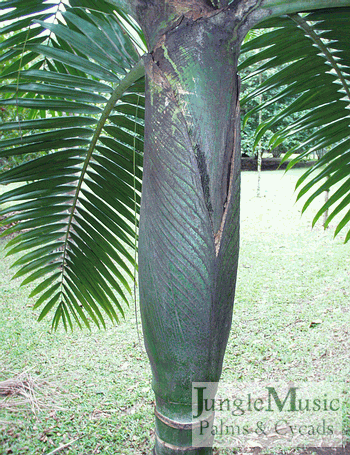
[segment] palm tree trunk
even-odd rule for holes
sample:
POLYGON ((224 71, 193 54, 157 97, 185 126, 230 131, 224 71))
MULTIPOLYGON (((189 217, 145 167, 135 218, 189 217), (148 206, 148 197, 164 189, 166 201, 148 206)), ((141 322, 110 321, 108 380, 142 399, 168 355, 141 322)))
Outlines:
POLYGON ((185 454, 192 455, 205 455, 213 453, 210 447, 198 449, 192 447, 192 382, 219 382, 224 354, 230 329, 238 259, 240 178, 240 121, 238 97, 239 83, 236 70, 240 42, 243 34, 238 21, 231 19, 228 11, 198 19, 186 18, 164 35, 146 61, 146 119, 144 170, 139 246, 140 303, 145 342, 153 373, 153 387, 156 397, 156 436, 155 455, 185 454))

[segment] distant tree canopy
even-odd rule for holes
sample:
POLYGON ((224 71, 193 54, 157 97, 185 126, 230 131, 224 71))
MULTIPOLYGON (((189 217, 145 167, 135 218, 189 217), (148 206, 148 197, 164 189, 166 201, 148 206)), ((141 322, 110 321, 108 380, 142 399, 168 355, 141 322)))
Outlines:
MULTIPOLYGON (((250 76, 251 68, 240 71, 241 83, 241 99, 242 105, 241 109, 242 125, 242 133, 241 142, 242 154, 246 154, 250 156, 256 156, 257 150, 254 144, 256 137, 256 133, 259 126, 259 112, 258 107, 261 101, 257 97, 244 101, 246 97, 258 87, 262 83, 275 74, 278 73, 279 69, 270 69, 254 76, 250 76)), ((287 116, 281 120, 278 124, 272 126, 261 138, 262 153, 270 152, 274 155, 278 156, 287 152, 292 148, 305 141, 312 130, 308 131, 304 129, 285 139, 276 149, 272 149, 269 143, 274 134, 278 131, 286 128, 300 119, 304 113, 298 112, 287 116)), ((267 105, 262 108, 262 121, 272 118, 279 112, 287 108, 297 98, 295 97, 285 98, 272 104, 267 105)), ((278 94, 278 90, 275 89, 270 92, 269 96, 278 94)), ((267 96, 261 95, 262 102, 266 101, 267 96)))

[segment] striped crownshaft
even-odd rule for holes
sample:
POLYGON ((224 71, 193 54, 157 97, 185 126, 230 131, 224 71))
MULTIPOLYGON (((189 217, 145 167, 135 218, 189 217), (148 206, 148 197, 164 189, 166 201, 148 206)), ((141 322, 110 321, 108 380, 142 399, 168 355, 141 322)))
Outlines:
POLYGON ((144 175, 140 226, 139 261, 141 313, 146 346, 153 372, 153 386, 156 396, 156 426, 157 430, 155 453, 159 455, 187 454, 192 455, 206 455, 212 453, 210 440, 207 448, 196 449, 192 447, 192 420, 192 382, 206 381, 217 382, 220 377, 224 353, 230 329, 238 258, 240 177, 239 86, 236 69, 241 33, 239 22, 230 20, 228 11, 198 19, 186 18, 165 34, 146 61, 146 101, 144 175))

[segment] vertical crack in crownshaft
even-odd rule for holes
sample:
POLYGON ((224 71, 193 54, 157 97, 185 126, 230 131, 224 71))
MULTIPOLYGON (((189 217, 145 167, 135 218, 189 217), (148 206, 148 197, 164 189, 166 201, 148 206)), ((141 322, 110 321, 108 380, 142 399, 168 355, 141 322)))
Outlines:
POLYGON ((221 242, 226 220, 227 214, 231 201, 232 197, 233 185, 233 180, 237 170, 236 166, 240 164, 235 162, 237 154, 237 149, 240 154, 240 105, 239 101, 240 87, 240 79, 237 74, 237 78, 236 91, 237 89, 236 105, 233 111, 233 124, 232 124, 234 131, 233 142, 233 146, 229 161, 227 177, 227 197, 225 202, 221 221, 219 229, 214 235, 215 248, 216 252, 216 256, 218 256, 220 250, 221 242))

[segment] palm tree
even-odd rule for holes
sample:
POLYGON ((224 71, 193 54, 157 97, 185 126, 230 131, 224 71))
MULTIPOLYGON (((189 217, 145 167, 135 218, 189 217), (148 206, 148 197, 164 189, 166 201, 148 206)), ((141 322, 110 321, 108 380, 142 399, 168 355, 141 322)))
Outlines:
MULTIPOLYGON (((300 128, 317 127, 329 115, 329 124, 315 140, 336 144, 322 164, 328 164, 328 187, 332 186, 340 175, 348 175, 347 153, 349 138, 344 126, 348 124, 344 94, 330 83, 339 79, 347 95, 349 59, 342 31, 347 24, 331 18, 349 18, 350 9, 327 10, 327 27, 312 25, 302 13, 328 7, 326 0, 180 0, 176 1, 118 0, 72 0, 53 5, 40 0, 7 0, 2 2, 5 39, 1 44, 3 61, 12 61, 3 74, 4 105, 15 105, 19 115, 22 109, 32 109, 32 119, 0 125, 2 130, 18 130, 19 138, 2 141, 2 156, 38 153, 37 158, 1 174, 0 182, 20 184, 0 197, 0 203, 11 202, 12 206, 0 212, 7 218, 2 222, 12 225, 6 233, 20 232, 8 244, 10 254, 25 252, 15 263, 19 268, 16 276, 26 276, 24 284, 40 279, 31 296, 40 295, 34 308, 43 307, 39 319, 54 309, 53 328, 62 321, 66 328, 94 323, 105 326, 105 315, 112 321, 118 320, 131 292, 130 279, 135 279, 138 220, 140 215, 138 254, 142 324, 146 347, 153 373, 153 387, 156 397, 156 440, 154 453, 160 455, 180 454, 197 455, 212 454, 212 447, 193 448, 191 443, 192 417, 192 381, 219 381, 231 321, 238 257, 240 177, 240 128, 238 60, 242 40, 252 27, 267 27, 268 32, 247 43, 245 49, 260 49, 244 66, 268 59, 259 69, 284 64, 286 68, 269 81, 270 87, 280 87, 280 97, 300 94, 295 110, 309 110, 300 121, 300 128), (314 66, 313 59, 320 53, 306 55, 294 77, 293 66, 298 64, 298 38, 313 37, 333 59, 336 74, 314 66), (316 79, 308 85, 305 79, 304 63, 316 79), (322 102, 316 98, 320 80, 325 83, 322 102), (319 30, 325 30, 327 40, 319 38, 319 30), (293 31, 287 35, 283 27, 287 24, 293 31), (274 46, 265 48, 274 39, 274 46), (291 54, 284 52, 289 45, 291 54)), ((350 7, 350 0, 333 0, 332 7, 350 7)), ((349 204, 347 192, 343 189, 341 205, 349 204)), ((288 131, 273 139, 278 143, 288 131)))

